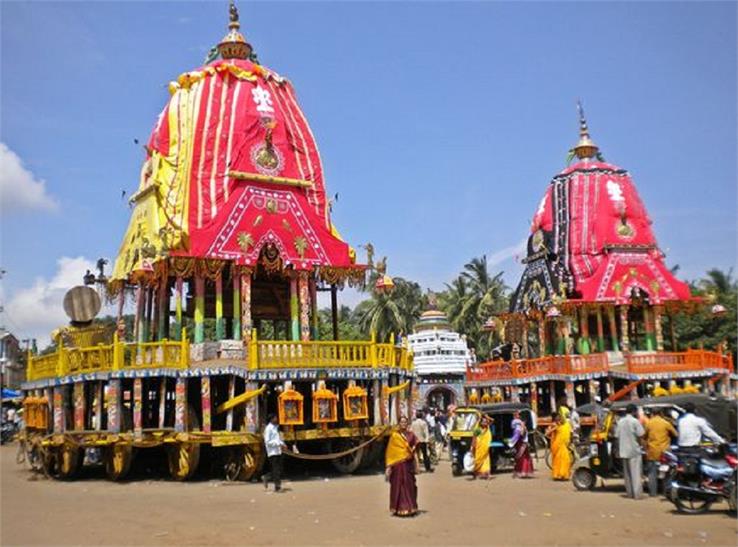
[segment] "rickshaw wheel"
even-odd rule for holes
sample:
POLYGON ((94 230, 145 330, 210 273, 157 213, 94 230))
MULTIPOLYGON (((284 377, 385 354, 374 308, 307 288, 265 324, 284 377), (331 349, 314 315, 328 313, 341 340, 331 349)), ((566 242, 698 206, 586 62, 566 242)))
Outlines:
POLYGON ((575 470, 572 476, 572 481, 576 489, 581 491, 592 490, 596 484, 596 476, 592 470, 586 467, 580 467, 575 470))
POLYGON ((115 443, 105 449, 103 457, 106 475, 110 480, 117 481, 123 480, 129 474, 133 459, 133 446, 123 443, 115 443))

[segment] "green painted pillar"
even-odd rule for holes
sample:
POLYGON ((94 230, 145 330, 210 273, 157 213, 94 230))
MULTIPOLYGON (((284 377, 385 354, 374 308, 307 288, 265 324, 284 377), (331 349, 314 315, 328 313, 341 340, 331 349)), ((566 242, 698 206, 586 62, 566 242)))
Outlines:
POLYGON ((150 341, 151 319, 152 306, 153 290, 149 287, 144 288, 144 311, 143 330, 142 334, 144 343, 150 341))
POLYGON ((654 351, 656 347, 655 340, 651 318, 651 313, 648 307, 643 307, 643 316, 645 331, 645 345, 647 351, 654 351))
POLYGON ((609 306, 607 310, 609 327, 610 336, 612 347, 612 351, 616 352, 620 351, 619 346, 617 330, 617 326, 615 316, 615 310, 614 306, 609 306))
POLYGON ((177 276, 175 283, 175 321, 174 338, 180 342, 182 338, 183 318, 183 305, 182 301, 183 295, 183 280, 181 276, 177 276))
POLYGON ((299 307, 298 286, 296 277, 292 277, 290 280, 290 308, 291 322, 290 320, 291 328, 291 340, 296 341, 300 341, 300 321, 299 316, 300 312, 299 307))
POLYGON ((205 294, 205 282, 204 278, 200 276, 195 276, 195 298, 194 321, 195 324, 194 343, 200 343, 204 342, 204 320, 205 304, 204 300, 205 294))
POLYGON ((157 295, 158 295, 158 306, 159 314, 158 318, 157 335, 159 340, 168 339, 169 335, 168 329, 169 325, 169 295, 168 278, 165 277, 161 280, 157 295))
POLYGON ((579 331, 578 350, 580 354, 585 355, 589 354, 591 350, 589 335, 589 312, 587 308, 583 306, 584 307, 579 308, 579 320, 580 326, 579 331))
POLYGON ((233 321, 232 336, 234 340, 241 340, 241 303, 240 286, 241 282, 240 275, 236 270, 235 265, 232 269, 233 297, 233 321))
POLYGON ((223 316, 223 295, 222 272, 216 277, 215 284, 215 296, 216 300, 215 304, 216 326, 216 340, 223 340, 225 337, 225 320, 223 316))
POLYGON ((596 315, 597 323, 597 348, 600 353, 605 351, 605 346, 604 331, 603 322, 602 311, 601 307, 597 307, 596 315))
POLYGON ((316 281, 312 276, 309 281, 309 287, 311 311, 311 340, 318 340, 319 335, 318 320, 317 288, 316 281))

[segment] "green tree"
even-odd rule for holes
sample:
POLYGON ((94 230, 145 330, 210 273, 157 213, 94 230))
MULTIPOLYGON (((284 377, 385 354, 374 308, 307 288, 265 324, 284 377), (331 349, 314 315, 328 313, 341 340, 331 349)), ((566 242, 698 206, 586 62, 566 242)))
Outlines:
POLYGON ((377 341, 387 341, 392 333, 396 334, 410 332, 427 302, 418 283, 397 277, 393 279, 394 287, 391 291, 383 292, 373 290, 369 299, 362 302, 355 308, 355 313, 358 317, 358 324, 363 335, 368 338, 372 332, 376 333, 377 341))
POLYGON ((675 331, 680 350, 687 347, 696 348, 703 347, 708 350, 715 350, 719 344, 725 342, 727 346, 727 351, 731 352, 735 360, 738 339, 738 281, 734 278, 732 269, 726 272, 719 269, 711 269, 700 279, 690 284, 694 296, 704 298, 707 304, 694 313, 681 313, 675 316, 675 331), (721 305, 727 310, 719 316, 712 313, 712 305, 721 305))

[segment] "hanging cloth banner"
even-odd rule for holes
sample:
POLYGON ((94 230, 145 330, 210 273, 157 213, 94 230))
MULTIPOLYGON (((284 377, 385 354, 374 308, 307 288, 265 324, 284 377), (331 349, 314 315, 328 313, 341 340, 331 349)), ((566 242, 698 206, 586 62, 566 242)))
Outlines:
POLYGON ((410 380, 408 380, 403 383, 393 387, 385 387, 384 390, 384 395, 387 396, 403 390, 410 386, 410 380))
POLYGON ((259 389, 248 391, 229 400, 219 406, 216 411, 216 414, 220 414, 248 401, 253 398, 259 395, 265 391, 267 386, 264 384, 259 389))

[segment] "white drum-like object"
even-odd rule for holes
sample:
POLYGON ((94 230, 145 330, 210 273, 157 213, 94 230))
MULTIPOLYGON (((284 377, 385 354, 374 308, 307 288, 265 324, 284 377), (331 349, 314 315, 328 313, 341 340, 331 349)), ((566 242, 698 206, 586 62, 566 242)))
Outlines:
POLYGON ((63 305, 65 312, 73 322, 85 323, 93 320, 101 308, 101 301, 97 292, 92 288, 88 286, 76 286, 68 291, 65 295, 63 305))
POLYGON ((471 452, 467 451, 463 458, 463 463, 464 471, 469 472, 474 472, 474 458, 471 452))

